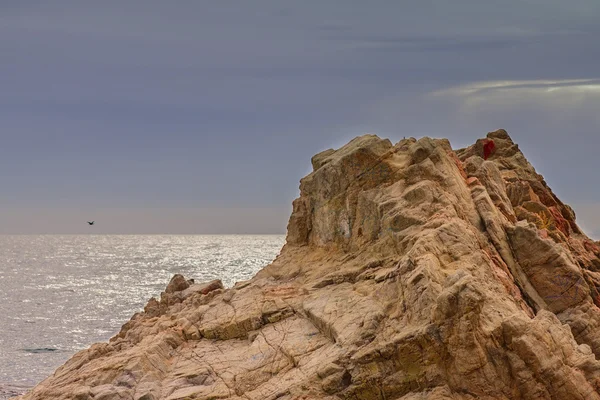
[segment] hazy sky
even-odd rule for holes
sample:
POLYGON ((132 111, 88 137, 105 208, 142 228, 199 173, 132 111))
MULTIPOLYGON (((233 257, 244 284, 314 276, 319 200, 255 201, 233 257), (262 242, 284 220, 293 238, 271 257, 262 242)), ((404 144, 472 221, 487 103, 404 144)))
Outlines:
POLYGON ((599 0, 405 1, 226 1, 43 1, 3 0, 0 9, 0 233, 64 233, 91 232, 84 221, 95 218, 94 233, 284 233, 299 179, 310 171, 310 157, 321 150, 338 147, 357 135, 369 132, 396 141, 405 136, 448 137, 456 149, 472 143, 489 131, 505 127, 560 198, 574 207, 580 223, 589 234, 600 237, 600 156, 600 4, 599 0))

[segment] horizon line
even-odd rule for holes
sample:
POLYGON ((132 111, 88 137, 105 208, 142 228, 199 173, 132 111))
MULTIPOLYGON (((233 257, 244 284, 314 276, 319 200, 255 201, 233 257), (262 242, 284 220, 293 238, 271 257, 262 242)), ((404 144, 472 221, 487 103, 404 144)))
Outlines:
POLYGON ((285 235, 288 233, 218 233, 172 233, 166 232, 164 233, 0 233, 0 236, 17 236, 38 235, 36 236, 45 235, 176 235, 181 236, 185 235, 192 236, 259 236, 263 235, 268 236, 280 235, 285 235))

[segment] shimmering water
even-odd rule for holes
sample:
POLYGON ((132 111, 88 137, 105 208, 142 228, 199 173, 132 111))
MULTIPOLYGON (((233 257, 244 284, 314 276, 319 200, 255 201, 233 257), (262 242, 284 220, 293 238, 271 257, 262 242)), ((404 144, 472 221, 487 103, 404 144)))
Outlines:
POLYGON ((220 278, 226 287, 249 278, 275 258, 285 241, 284 235, 74 235, 0 236, 0 400, 9 385, 29 387, 44 379, 76 352, 96 342, 107 341, 136 312, 141 310, 151 296, 157 297, 176 272, 200 282, 220 278))

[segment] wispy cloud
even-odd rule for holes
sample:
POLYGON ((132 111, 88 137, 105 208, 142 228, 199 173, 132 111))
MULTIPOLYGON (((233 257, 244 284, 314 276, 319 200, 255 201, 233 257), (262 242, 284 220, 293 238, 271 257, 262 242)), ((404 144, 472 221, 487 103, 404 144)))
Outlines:
POLYGON ((467 84, 435 91, 431 94, 435 96, 452 95, 466 96, 479 94, 496 91, 507 91, 526 90, 550 92, 559 90, 588 91, 600 92, 600 78, 592 79, 576 79, 554 80, 524 80, 477 82, 467 84))
POLYGON ((600 78, 585 79, 541 80, 516 80, 477 82, 457 86, 434 91, 428 94, 430 98, 459 100, 465 111, 473 110, 490 105, 497 106, 520 107, 524 104, 531 106, 542 106, 548 109, 557 108, 589 106, 591 102, 600 106, 600 78))

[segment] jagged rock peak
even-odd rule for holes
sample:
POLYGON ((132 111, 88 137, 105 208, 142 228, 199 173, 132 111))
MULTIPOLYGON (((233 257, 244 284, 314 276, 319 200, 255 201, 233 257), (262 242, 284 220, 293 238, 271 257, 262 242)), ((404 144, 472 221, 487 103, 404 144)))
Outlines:
POLYGON ((359 137, 339 149, 323 151, 312 158, 313 171, 300 182, 300 197, 294 201, 285 245, 279 256, 252 279, 225 290, 219 281, 196 285, 177 276, 159 300, 151 299, 143 313, 136 314, 109 343, 97 344, 75 356, 22 399, 234 399, 239 400, 368 399, 600 399, 600 246, 578 229, 572 209, 558 199, 504 130, 493 131, 470 147, 454 151, 446 139, 408 138, 395 144, 371 134, 359 137))

